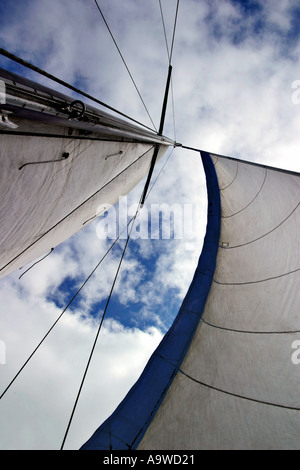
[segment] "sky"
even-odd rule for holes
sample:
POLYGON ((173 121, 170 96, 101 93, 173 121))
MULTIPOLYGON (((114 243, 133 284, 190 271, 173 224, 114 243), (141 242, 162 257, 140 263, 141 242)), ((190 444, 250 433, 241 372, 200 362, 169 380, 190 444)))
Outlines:
MULTIPOLYGON (((180 0, 172 61, 172 95, 169 100, 164 134, 184 145, 241 159, 299 172, 300 48, 300 9, 298 0, 221 0, 180 0)), ((206 187, 199 154, 176 147, 170 149, 157 165, 153 178, 154 185, 139 223, 155 205, 165 204, 179 210, 190 209, 183 236, 150 238, 158 227, 153 221, 148 227, 148 238, 139 239, 137 230, 128 247, 66 443, 65 449, 78 449, 113 411, 139 376, 151 354, 172 323, 190 283, 202 246, 206 223, 206 187)), ((113 249, 33 358, 0 402, 0 449, 59 449, 63 438, 86 363, 123 248, 125 239, 113 249)), ((0 42, 2 47, 151 127, 151 122, 93 0, 29 0, 3 2, 0 6, 0 42)), ((4 365, 0 363, 0 386, 3 390, 113 241, 99 238, 100 218, 59 246, 45 259, 19 278, 29 266, 0 280, 0 338, 4 365)), ((158 128, 168 67, 168 59, 159 1, 115 0, 98 0, 102 10, 154 122, 158 128)), ((0 66, 69 94, 67 90, 0 56, 0 66)), ((161 0, 169 49, 171 43, 177 0, 161 0)), ((144 186, 143 180, 128 196, 127 203, 130 210, 138 202, 144 186)))

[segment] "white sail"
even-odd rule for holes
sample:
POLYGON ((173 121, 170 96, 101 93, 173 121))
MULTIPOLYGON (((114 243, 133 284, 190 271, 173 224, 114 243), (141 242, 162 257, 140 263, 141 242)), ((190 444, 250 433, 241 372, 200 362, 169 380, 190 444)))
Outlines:
POLYGON ((0 185, 1 190, 0 215, 1 219, 0 238, 0 251, 1 255, 0 278, 42 255, 84 227, 104 210, 106 205, 115 204, 120 196, 128 193, 148 172, 155 145, 160 145, 157 161, 172 142, 144 129, 89 106, 83 109, 83 103, 75 101, 66 96, 1 69, 0 78, 5 85, 5 102, 1 106, 3 119, 0 131, 0 152, 1 162, 0 185))
POLYGON ((300 218, 299 210, 300 174, 208 154, 203 151, 202 156, 206 172, 208 191, 208 222, 206 239, 194 278, 174 324, 150 360, 141 377, 115 412, 95 433, 82 449, 110 448, 169 449, 299 449, 300 421, 300 365, 293 358, 295 344, 300 344, 299 304, 300 258, 299 240, 300 218))

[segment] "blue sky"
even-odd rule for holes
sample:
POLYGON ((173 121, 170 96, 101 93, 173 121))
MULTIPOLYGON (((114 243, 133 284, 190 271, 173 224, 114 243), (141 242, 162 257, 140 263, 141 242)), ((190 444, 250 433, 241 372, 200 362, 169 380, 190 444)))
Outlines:
MULTIPOLYGON (((299 171, 299 105, 292 102, 293 82, 299 79, 300 40, 298 27, 300 10, 297 0, 268 1, 202 0, 185 0, 180 3, 173 57, 173 80, 176 140, 186 145, 238 158, 299 171)), ((198 215, 198 235, 191 239, 131 240, 107 314, 97 349, 66 447, 78 448, 113 410, 140 374, 148 358, 173 320, 191 280, 201 249, 206 223, 206 189, 199 155, 176 148, 167 162, 169 152, 159 163, 152 180, 166 164, 147 201, 148 209, 154 204, 190 204, 198 215)), ((0 30, 1 46, 146 124, 151 124, 93 1, 30 0, 5 2, 1 5, 0 30)), ((29 448, 59 448, 99 319, 107 298, 121 251, 117 245, 102 264, 41 351, 0 404, 1 432, 0 444, 4 449, 29 448)), ((97 220, 60 246, 19 280, 19 272, 0 280, 0 339, 6 343, 7 364, 0 366, 0 382, 3 387, 18 369, 75 291, 106 251, 111 241, 97 238, 97 220)), ((100 4, 151 114, 158 126, 168 64, 158 1, 149 2, 102 0, 100 4)), ((168 39, 170 43, 176 6, 176 0, 163 0, 162 4, 168 39)), ((52 86, 49 81, 0 57, 0 66, 52 86)), ((174 138, 171 101, 167 115, 165 135, 174 138)), ((128 195, 129 206, 139 200, 143 187, 144 181, 128 195)))

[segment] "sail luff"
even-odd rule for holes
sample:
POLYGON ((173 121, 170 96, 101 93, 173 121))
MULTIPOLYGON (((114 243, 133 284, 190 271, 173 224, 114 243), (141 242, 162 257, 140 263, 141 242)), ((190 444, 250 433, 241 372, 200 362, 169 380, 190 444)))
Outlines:
POLYGON ((207 180, 208 205, 207 224, 207 229, 202 252, 191 286, 184 300, 181 308, 172 326, 150 359, 138 382, 132 388, 117 409, 83 446, 81 450, 94 449, 136 449, 138 445, 161 404, 178 371, 188 349, 202 314, 213 276, 218 247, 220 227, 220 203, 218 183, 212 161, 208 154, 202 156, 203 163, 207 180))

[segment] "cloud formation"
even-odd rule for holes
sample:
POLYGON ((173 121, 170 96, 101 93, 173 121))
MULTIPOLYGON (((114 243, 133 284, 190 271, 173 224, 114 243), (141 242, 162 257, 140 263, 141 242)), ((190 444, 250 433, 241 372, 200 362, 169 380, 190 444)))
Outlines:
MULTIPOLYGON (((188 0, 180 3, 173 55, 173 88, 176 140, 185 145, 260 163, 299 171, 299 105, 292 102, 292 83, 299 78, 300 38, 296 25, 299 18, 297 0, 244 2, 235 0, 213 1, 188 0)), ((130 242, 99 343, 67 443, 66 448, 78 448, 114 409, 140 374, 148 358, 173 320, 191 280, 201 249, 206 223, 206 188, 199 154, 178 148, 174 150, 149 196, 146 204, 199 205, 202 215, 198 238, 189 240, 134 240, 130 242)), ((122 249, 122 243, 112 250, 30 364, 0 403, 1 425, 1 446, 5 449, 33 448, 59 448, 101 314, 111 287, 122 249)), ((93 1, 31 0, 5 3, 0 21, 3 47, 95 96, 147 125, 151 123, 93 1)), ((55 250, 52 254, 19 279, 19 271, 0 281, 0 340, 5 341, 7 364, 0 366, 1 388, 5 387, 90 272, 105 253, 111 241, 98 239, 97 220, 55 250)), ((111 0, 103 3, 103 11, 154 121, 158 127, 167 72, 168 63, 158 2, 144 2, 111 0)), ((170 45, 176 5, 175 1, 162 1, 167 36, 170 45)), ((173 113, 170 98, 165 133, 172 138, 174 134, 173 113)), ((128 196, 129 205, 138 202, 143 189, 143 181, 128 196)), ((0 64, 20 73, 22 69, 1 58, 0 64)), ((27 76, 50 86, 47 80, 23 69, 27 76)), ((168 159, 168 153, 158 165, 153 176, 153 182, 168 159)))

